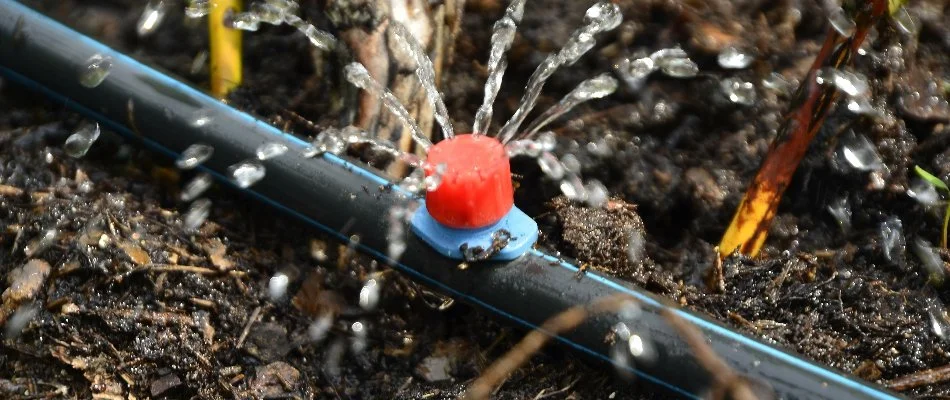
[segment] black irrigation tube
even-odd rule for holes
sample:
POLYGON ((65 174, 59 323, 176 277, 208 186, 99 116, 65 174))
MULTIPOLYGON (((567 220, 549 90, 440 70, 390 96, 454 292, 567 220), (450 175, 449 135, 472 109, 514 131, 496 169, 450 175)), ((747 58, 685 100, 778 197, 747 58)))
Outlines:
MULTIPOLYGON (((393 266, 415 280, 530 329, 568 307, 622 292, 639 299, 643 312, 629 327, 654 346, 655 362, 617 366, 654 385, 686 398, 699 398, 708 393, 711 375, 699 366, 683 339, 668 325, 658 311, 668 307, 646 292, 611 278, 591 272, 578 279, 575 265, 535 250, 511 262, 475 266, 459 271, 456 261, 443 258, 408 232, 406 252, 398 262, 387 259, 384 214, 405 198, 385 178, 353 162, 329 154, 308 159, 298 151, 308 144, 198 91, 66 27, 12 0, 0 0, 0 75, 41 92, 125 136, 140 141, 153 150, 173 157, 194 142, 214 146, 214 156, 200 168, 227 182, 226 172, 229 165, 253 157, 256 148, 266 142, 281 142, 293 149, 288 154, 266 161, 266 178, 243 192, 347 242, 358 236, 354 245, 362 251, 393 266), (89 58, 96 54, 111 57, 113 65, 107 79, 94 89, 81 86, 77 77, 89 58), (212 122, 197 128, 191 122, 198 114, 210 117, 212 122)), ((698 328, 714 351, 738 372, 769 386, 783 399, 894 399, 898 395, 742 335, 704 317, 678 309, 673 312, 698 328)), ((586 355, 611 363, 611 347, 603 341, 619 317, 608 315, 591 318, 571 333, 556 339, 586 355)))

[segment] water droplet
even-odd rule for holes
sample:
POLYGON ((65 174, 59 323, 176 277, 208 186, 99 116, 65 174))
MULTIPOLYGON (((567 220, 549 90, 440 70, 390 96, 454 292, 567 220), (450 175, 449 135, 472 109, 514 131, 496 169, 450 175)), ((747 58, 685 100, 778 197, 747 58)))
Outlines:
POLYGON ((311 340, 315 342, 322 341, 327 335, 333 323, 333 316, 330 314, 323 314, 308 327, 308 335, 311 340))
POLYGON ((293 0, 266 0, 267 4, 279 10, 285 17, 297 13, 299 6, 297 2, 293 0))
POLYGON ((559 51, 551 65, 563 66, 564 65, 571 65, 577 61, 582 56, 592 49, 596 43, 593 35, 578 30, 559 51))
POLYGON ((288 151, 288 147, 282 143, 274 142, 269 142, 263 144, 256 149, 256 155, 258 159, 262 161, 274 158, 284 154, 288 151))
POLYGON ((916 37, 919 32, 919 24, 914 16, 908 11, 908 7, 905 6, 900 8, 897 12, 892 15, 892 20, 900 32, 906 36, 911 37, 916 37))
POLYGON ((657 69, 656 64, 652 58, 648 57, 644 57, 631 61, 625 70, 633 79, 642 79, 657 69))
POLYGON ((607 142, 606 138, 601 138, 596 141, 587 143, 586 150, 593 155, 603 158, 607 158, 613 155, 613 147, 607 142))
POLYGON ((246 189, 265 177, 265 167, 256 160, 246 160, 229 167, 229 172, 238 188, 246 189))
POLYGON ((645 259, 646 239, 642 231, 635 229, 631 229, 627 238, 627 252, 628 260, 632 263, 639 263, 645 259))
POLYGON ((837 7, 830 11, 828 19, 832 27, 840 34, 847 37, 852 36, 855 32, 856 28, 856 24, 853 20, 842 7, 837 7))
POLYGON ((79 74, 79 81, 81 85, 87 88, 94 88, 98 86, 107 78, 111 71, 113 64, 112 58, 106 55, 99 54, 95 54, 88 59, 85 63, 79 74))
POLYGON ((376 140, 366 132, 354 126, 347 126, 338 132, 343 141, 350 144, 369 143, 374 145, 378 145, 380 143, 373 141, 376 140))
POLYGON ((250 12, 256 14, 259 21, 265 23, 273 25, 279 25, 283 23, 285 10, 273 4, 258 1, 251 4, 250 8, 250 12))
POLYGON ((876 110, 871 102, 869 97, 865 96, 854 96, 848 98, 846 104, 848 110, 856 114, 861 115, 867 115, 878 114, 877 110, 876 110))
POLYGON ((667 48, 655 52, 649 56, 661 71, 668 76, 679 78, 686 78, 695 77, 698 73, 698 66, 693 61, 689 59, 687 53, 683 50, 679 48, 667 48))
POLYGON ((351 330, 353 334, 353 340, 352 338, 351 348, 354 353, 359 353, 363 351, 367 346, 368 327, 361 321, 356 321, 351 326, 351 330))
POLYGON ((260 20, 257 14, 250 12, 245 12, 241 13, 235 13, 230 15, 226 15, 224 23, 231 28, 246 31, 257 31, 259 28, 260 20))
POLYGON ((303 33, 314 47, 324 51, 328 51, 336 46, 336 39, 329 33, 318 29, 295 15, 289 14, 285 14, 284 18, 285 22, 294 27, 301 33, 303 33))
POLYGON ((682 49, 677 47, 667 48, 658 50, 653 53, 649 56, 652 60, 658 63, 662 61, 666 61, 670 59, 677 59, 688 58, 688 54, 682 49))
POLYGON ((556 134, 550 131, 546 131, 538 135, 536 142, 540 147, 541 151, 549 152, 554 150, 557 144, 556 134))
POLYGON ((939 203, 940 199, 939 194, 934 186, 921 178, 914 178, 906 192, 909 196, 926 206, 933 206, 939 203))
POLYGON ((875 147, 865 135, 857 135, 852 130, 842 136, 840 151, 842 157, 852 168, 862 171, 873 171, 882 169, 884 166, 883 162, 875 147))
POLYGON ((560 161, 551 152, 542 152, 537 161, 539 166, 544 174, 548 177, 554 180, 559 180, 563 178, 565 173, 565 170, 560 161))
POLYGON ((565 114, 578 105, 589 100, 601 98, 605 97, 613 93, 617 88, 618 84, 616 79, 605 73, 593 78, 586 80, 581 83, 567 95, 554 105, 543 113, 525 129, 526 133, 522 137, 527 139, 533 137, 538 131, 552 121, 565 114))
POLYGON ((63 147, 65 153, 71 157, 75 158, 79 158, 84 156, 98 138, 100 134, 99 124, 92 124, 83 126, 67 138, 63 147))
POLYGON ((609 193, 604 184, 597 180, 590 180, 585 186, 585 192, 587 193, 586 200, 587 204, 591 207, 598 208, 602 207, 607 201, 609 193))
POLYGON ((869 84, 866 77, 860 74, 855 73, 843 70, 838 70, 831 68, 822 68, 817 72, 816 79, 819 84, 825 84, 829 83, 834 85, 840 90, 850 96, 860 96, 868 94, 870 90, 869 84))
POLYGON ((375 308, 379 301, 381 286, 377 280, 373 278, 366 281, 360 291, 359 298, 359 303, 362 308, 367 311, 375 309, 375 308))
POLYGON ((39 310, 39 306, 32 302, 19 306, 13 314, 9 318, 6 323, 4 331, 4 338, 17 338, 27 326, 31 320, 35 317, 39 310))
POLYGON ((580 174, 582 169, 582 165, 575 155, 571 154, 567 154, 561 157, 561 161, 567 171, 576 174, 580 174))
POLYGON ((754 60, 756 58, 749 53, 732 46, 730 46, 725 48, 718 54, 717 59, 719 65, 724 68, 729 69, 743 69, 748 67, 754 60))
POLYGON ((190 18, 200 18, 205 16, 210 13, 211 7, 211 0, 188 0, 186 4, 185 11, 185 15, 190 18))
POLYGON ((619 340, 627 340, 632 334, 628 326, 623 322, 617 322, 612 328, 613 332, 619 340))
POLYGON ((182 226, 183 230, 190 232, 196 231, 204 222, 210 214, 211 206, 212 204, 210 200, 206 199, 198 199, 192 203, 183 218, 182 226))
POLYGON ((277 302, 283 299, 286 294, 290 279, 288 275, 282 272, 277 272, 268 280, 268 292, 271 302, 277 302))
POLYGON ((433 168, 433 172, 429 175, 425 177, 424 182, 427 191, 434 191, 438 189, 442 182, 444 174, 447 170, 447 165, 444 163, 440 163, 433 168))
POLYGON ((661 61, 657 61, 658 66, 663 73, 671 77, 678 78, 689 78, 697 76, 699 71, 698 64, 687 58, 668 58, 661 61))
POLYGON ((632 366, 632 361, 626 342, 627 338, 620 338, 618 333, 616 342, 610 347, 610 352, 611 362, 614 366, 619 376, 623 377, 627 379, 632 379, 634 375, 629 370, 632 366))
POLYGON ((513 157, 523 155, 534 158, 539 156, 541 152, 541 146, 536 141, 528 139, 516 140, 510 142, 505 145, 509 157, 513 157))
POLYGON ((328 153, 338 155, 343 153, 346 149, 346 143, 340 136, 340 131, 336 129, 327 129, 320 133, 314 140, 312 144, 317 154, 328 153))
POLYGON ((77 189, 82 193, 90 193, 94 187, 93 183, 87 180, 80 183, 77 189))
POLYGON ((847 196, 842 196, 835 200, 827 206, 829 213, 833 216, 840 227, 846 231, 850 228, 852 213, 852 209, 847 196))
POLYGON ((622 21, 623 17, 619 6, 607 1, 601 1, 590 7, 585 13, 584 23, 592 28, 590 30, 596 32, 601 32, 615 29, 622 21))
POLYGON ((629 337, 628 342, 628 349, 633 356, 638 357, 642 356, 646 350, 645 345, 642 339, 639 335, 634 334, 629 337))
POLYGON ((405 230, 406 220, 411 213, 409 209, 403 205, 390 207, 387 217, 387 231, 386 235, 387 245, 387 255, 391 260, 398 261, 407 248, 405 240, 405 230))
POLYGON ((196 75, 202 72, 207 64, 209 53, 207 50, 200 50, 195 56, 192 61, 190 66, 189 71, 192 75, 196 75))
POLYGON ((180 194, 181 201, 185 202, 189 202, 197 198, 207 190, 213 184, 213 178, 208 173, 199 173, 185 185, 180 194))
POLYGON ((763 87, 774 91, 783 96, 788 96, 791 92, 791 85, 788 80, 785 79, 784 76, 776 72, 772 72, 769 76, 763 79, 762 83, 763 87))
POLYGON ((632 321, 638 318, 642 315, 643 311, 642 307, 636 301, 624 301, 617 314, 620 319, 627 321, 632 321))
POLYGON ((136 30, 139 37, 144 37, 149 35, 156 30, 163 20, 169 8, 164 0, 151 0, 146 5, 137 23, 136 30))
POLYGON ((305 158, 312 158, 322 153, 317 149, 317 147, 312 144, 307 144, 301 151, 302 156, 305 158))
POLYGON ((176 161, 176 166, 180 169, 186 170, 194 168, 206 161, 213 155, 214 148, 204 144, 197 143, 191 145, 183 151, 176 161))
POLYGON ((928 277, 928 281, 937 285, 941 284, 944 280, 946 272, 944 268, 944 264, 937 249, 932 246, 928 241, 920 238, 915 238, 912 248, 915 255, 920 259, 924 272, 928 277))
POLYGON ((721 83, 721 88, 731 102, 747 106, 753 105, 757 97, 754 85, 750 82, 745 82, 736 78, 729 78, 723 80, 721 83))
POLYGON ((331 377, 338 377, 341 373, 341 362, 346 350, 345 343, 341 338, 332 342, 326 350, 323 363, 326 373, 331 377))
POLYGON ((880 227, 881 239, 881 246, 886 259, 898 265, 902 259, 905 248, 905 242, 902 230, 902 222, 897 216, 893 216, 882 222, 880 227))
POLYGON ((424 176, 421 169, 415 170, 407 176, 400 182, 399 186, 404 190, 411 193, 416 193, 424 189, 424 176))
POLYGON ((200 128, 209 125, 213 120, 213 116, 209 110, 199 109, 194 112, 191 119, 190 125, 193 127, 200 128))
POLYGON ((924 307, 930 319, 930 328, 935 335, 941 339, 947 341, 950 334, 950 317, 944 304, 934 294, 924 300, 924 307))
POLYGON ((582 201, 587 198, 587 194, 583 184, 576 175, 571 174, 560 182, 559 188, 566 198, 572 201, 582 201))

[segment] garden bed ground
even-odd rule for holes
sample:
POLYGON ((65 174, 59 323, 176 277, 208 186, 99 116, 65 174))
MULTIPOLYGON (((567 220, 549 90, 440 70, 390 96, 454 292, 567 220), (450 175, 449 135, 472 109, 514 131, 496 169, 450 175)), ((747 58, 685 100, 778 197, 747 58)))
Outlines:
MULTIPOLYGON (((949 363, 948 343, 934 330, 935 313, 950 297, 945 288, 934 286, 910 248, 916 238, 938 242, 941 216, 906 195, 914 163, 945 177, 950 173, 950 109, 910 102, 912 92, 946 97, 950 78, 950 8, 941 1, 912 1, 913 14, 920 18, 920 38, 908 39, 886 24, 878 26, 878 38, 854 67, 869 77, 876 99, 885 103, 889 119, 859 118, 840 108, 832 113, 786 194, 763 255, 755 260, 727 258, 723 292, 707 287, 702 277, 715 260, 714 249, 788 106, 788 98, 758 87, 758 99, 751 107, 733 105, 719 90, 719 79, 732 75, 756 83, 774 70, 791 80, 802 78, 824 38, 824 12, 817 2, 677 1, 620 1, 627 21, 579 63, 554 76, 539 105, 550 105, 582 79, 611 70, 620 59, 680 44, 700 66, 703 76, 685 81, 658 77, 639 90, 621 89, 615 96, 583 107, 556 126, 561 153, 573 152, 584 165, 585 177, 600 179, 615 196, 635 205, 647 231, 646 263, 630 262, 621 226, 631 223, 624 213, 566 205, 530 160, 516 160, 519 205, 538 218, 543 230, 542 244, 719 319, 737 329, 820 362, 879 383, 949 363), (849 129, 870 138, 886 167, 874 172, 854 171, 838 158, 840 133, 849 129), (725 71, 715 64, 718 50, 729 44, 755 49, 759 56, 751 69, 725 71), (906 245, 886 246, 880 226, 899 217, 906 245), (828 210, 844 203, 851 212, 844 226, 828 210)), ((34 303, 35 317, 17 338, 5 338, 0 349, 0 393, 20 398, 108 396, 222 398, 264 393, 286 397, 355 398, 455 398, 486 365, 522 335, 463 305, 436 311, 443 299, 393 272, 384 273, 381 309, 366 313, 357 306, 360 288, 375 265, 307 228, 271 214, 221 188, 211 193, 213 212, 197 235, 181 231, 177 192, 188 176, 180 176, 171 163, 105 133, 84 159, 68 158, 59 147, 82 122, 81 117, 4 81, 0 91, 0 273, 5 276, 32 258, 46 260, 51 271, 34 303), (320 343, 307 340, 310 324, 328 308, 340 317, 320 343), (270 302, 266 282, 278 271, 291 276, 290 300, 270 302), (368 325, 365 351, 351 352, 353 322, 368 325), (44 232, 55 228, 58 236, 30 258, 44 232)), ((339 121, 325 95, 341 82, 312 81, 312 55, 305 40, 287 29, 270 28, 246 35, 247 83, 230 99, 234 105, 269 120, 288 119, 289 110, 325 128, 339 121)), ((187 26, 175 10, 152 37, 139 39, 133 30, 142 6, 132 1, 27 1, 103 41, 202 86, 208 70, 191 70, 192 59, 206 44, 199 26, 187 26)), ((632 398, 641 388, 586 365, 569 353, 552 347, 508 380, 497 393, 499 398, 632 398)), ((586 1, 529 2, 496 111, 496 127, 514 111, 525 81, 545 53, 559 47, 582 18, 586 1)), ((480 101, 491 24, 502 10, 496 0, 470 1, 443 89, 456 127, 469 126, 480 101)), ((938 383, 910 391, 915 396, 950 396, 950 383, 938 383)), ((306 16, 325 24, 319 2, 302 2, 306 16)), ((300 135, 313 136, 311 127, 287 124, 300 135)), ((5 301, 4 313, 32 308, 5 301)))

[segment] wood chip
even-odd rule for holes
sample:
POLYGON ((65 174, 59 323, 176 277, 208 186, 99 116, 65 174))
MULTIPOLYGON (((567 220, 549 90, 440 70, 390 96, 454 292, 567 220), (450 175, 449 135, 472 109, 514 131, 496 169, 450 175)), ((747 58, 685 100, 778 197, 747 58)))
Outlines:
POLYGON ((124 241, 118 245, 131 260, 134 263, 138 265, 144 265, 151 264, 152 260, 148 253, 136 244, 133 242, 128 241, 124 241))
POLYGON ((22 195, 24 191, 19 188, 7 185, 0 185, 0 196, 18 196, 22 195))
POLYGON ((16 306, 22 301, 30 299, 36 295, 42 287, 51 270, 50 264, 43 260, 34 259, 29 261, 24 265, 11 271, 7 276, 7 281, 10 286, 3 292, 2 297, 4 306, 16 306))
POLYGON ((233 268, 233 262, 226 256, 227 246, 218 239, 213 239, 205 246, 205 250, 213 265, 223 271, 229 270, 233 268))

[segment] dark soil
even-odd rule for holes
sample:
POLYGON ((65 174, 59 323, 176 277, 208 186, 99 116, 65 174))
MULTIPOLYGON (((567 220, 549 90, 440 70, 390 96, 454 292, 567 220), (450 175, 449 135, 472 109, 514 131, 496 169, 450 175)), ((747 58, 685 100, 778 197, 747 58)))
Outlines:
MULTIPOLYGON (((707 279, 718 241, 788 107, 788 98, 760 88, 752 107, 738 107, 720 94, 719 79, 732 75, 756 83, 773 71, 800 80, 824 39, 825 11, 816 2, 680 1, 622 1, 626 22, 577 64, 555 75, 538 104, 544 109, 583 79, 608 70, 622 58, 680 45, 701 65, 702 77, 685 81, 655 76, 637 92, 625 87, 610 98, 583 106, 556 126, 561 153, 572 153, 583 163, 585 177, 600 179, 617 198, 603 209, 592 209, 557 198, 557 185, 544 179, 531 160, 516 160, 519 206, 539 218, 544 245, 593 269, 609 272, 756 336, 831 366, 879 383, 950 363, 950 347, 931 327, 933 304, 950 302, 950 293, 934 282, 908 247, 916 237, 938 242, 941 216, 905 195, 915 163, 945 178, 950 172, 950 112, 906 101, 909 92, 946 97, 950 75, 950 9, 942 0, 912 1, 911 12, 920 18, 920 37, 906 38, 887 21, 877 27, 878 37, 853 68, 869 77, 876 100, 886 102, 886 121, 855 117, 842 107, 832 112, 785 195, 763 255, 754 260, 736 256, 725 259, 721 283, 707 279), (887 168, 873 173, 850 170, 836 156, 841 131, 863 133, 875 146, 887 168), (715 54, 729 44, 756 50, 754 67, 736 72, 718 68, 715 54), (907 246, 884 250, 881 223, 900 217, 907 246), (827 210, 843 197, 854 214, 844 227, 827 210), (646 229, 644 256, 628 252, 628 233, 646 229)), ((64 139, 82 123, 81 118, 9 83, 0 90, 0 271, 8 280, 32 258, 48 262, 50 276, 30 275, 39 289, 27 296, 5 296, 0 315, 33 309, 36 315, 17 337, 4 337, 0 352, 0 393, 7 397, 210 398, 266 396, 308 398, 455 398, 478 373, 522 335, 461 304, 438 312, 445 299, 319 235, 222 190, 212 193, 213 212, 197 234, 182 231, 177 190, 185 180, 170 164, 105 133, 84 159, 70 159, 59 149, 64 139), (381 307, 371 313, 358 307, 359 290, 370 275, 382 279, 381 307), (279 271, 291 277, 288 300, 268 300, 268 280, 279 271), (326 338, 316 343, 307 338, 310 325, 328 312, 338 316, 326 338), (353 323, 368 325, 365 351, 353 352, 353 323), (59 232, 46 249, 34 250, 46 230, 59 232)), ((247 81, 229 100, 235 105, 305 136, 345 119, 346 112, 326 96, 344 88, 333 61, 316 68, 306 41, 286 28, 268 28, 246 35, 247 81)), ((201 86, 207 82, 207 69, 192 70, 192 58, 207 45, 201 27, 184 23, 179 10, 170 14, 154 36, 139 40, 133 30, 142 5, 131 1, 27 1, 84 32, 201 86)), ((505 382, 497 398, 536 398, 566 388, 550 398, 650 398, 637 386, 590 368, 559 349, 550 348, 505 382)), ((581 20, 588 1, 529 2, 496 109, 496 128, 514 112, 525 81, 545 54, 559 47, 581 20)), ((469 1, 453 64, 444 79, 444 93, 457 128, 469 127, 481 98, 490 27, 502 10, 497 1, 469 1)), ((319 2, 302 2, 305 17, 332 31, 319 2)), ((950 396, 950 383, 935 383, 911 391, 914 396, 950 396)))

